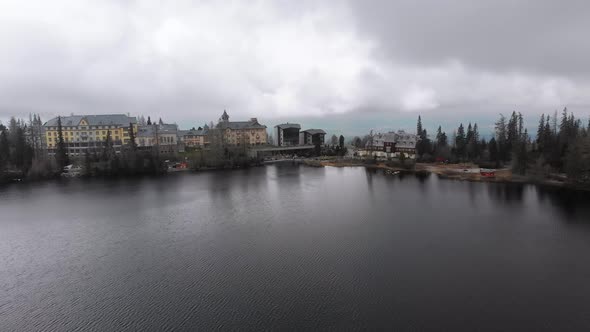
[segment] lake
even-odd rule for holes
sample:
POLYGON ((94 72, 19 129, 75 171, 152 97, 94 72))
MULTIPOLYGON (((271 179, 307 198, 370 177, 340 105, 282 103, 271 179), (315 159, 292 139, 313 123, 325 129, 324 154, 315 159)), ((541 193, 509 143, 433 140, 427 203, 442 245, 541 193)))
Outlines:
POLYGON ((351 329, 523 331, 551 331, 590 330, 590 194, 525 185, 474 183, 439 179, 436 175, 410 175, 392 176, 362 168, 313 168, 295 165, 273 165, 245 170, 175 174, 166 177, 117 180, 77 179, 31 184, 17 184, 0 188, 0 331, 67 330, 266 330, 351 329))

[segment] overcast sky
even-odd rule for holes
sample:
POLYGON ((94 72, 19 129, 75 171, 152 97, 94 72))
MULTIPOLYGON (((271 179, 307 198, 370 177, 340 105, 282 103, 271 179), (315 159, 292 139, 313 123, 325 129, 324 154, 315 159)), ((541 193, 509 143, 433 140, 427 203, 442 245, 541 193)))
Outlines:
POLYGON ((454 0, 262 1, 144 1, 137 0, 61 1, 0 0, 0 120, 6 121, 11 115, 26 117, 29 112, 41 113, 45 120, 58 114, 123 113, 151 115, 187 127, 218 119, 225 108, 234 120, 258 117, 270 127, 280 121, 300 122, 306 127, 323 125, 332 131, 356 134, 371 128, 413 127, 417 115, 421 114, 428 126, 466 121, 490 122, 500 113, 523 112, 533 127, 539 114, 567 107, 585 120, 590 113, 590 2, 582 0, 557 1, 553 0, 454 0))

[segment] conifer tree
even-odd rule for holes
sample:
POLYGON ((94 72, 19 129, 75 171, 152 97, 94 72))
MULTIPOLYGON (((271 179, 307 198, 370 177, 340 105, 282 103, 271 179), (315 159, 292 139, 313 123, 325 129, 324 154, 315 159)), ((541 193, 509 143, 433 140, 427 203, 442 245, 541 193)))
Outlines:
POLYGON ((56 148, 56 160, 60 170, 64 167, 68 165, 69 165, 69 160, 64 141, 61 117, 59 115, 58 118, 57 124, 58 130, 57 128, 58 132, 57 131, 58 136, 58 140, 56 148))
POLYGON ((418 135, 422 135, 422 131, 423 131, 421 118, 420 114, 417 121, 417 129, 416 134, 418 135))
POLYGON ((536 138, 537 147, 538 151, 544 152, 546 135, 545 134, 545 116, 546 115, 542 114, 540 119, 539 124, 537 131, 537 140, 536 138))
POLYGON ((497 149, 497 154, 498 160, 507 160, 508 149, 507 148, 507 133, 506 120, 503 114, 500 114, 500 118, 495 124, 495 141, 497 149))
POLYGON ((103 161, 111 161, 114 157, 115 152, 114 150, 112 138, 110 129, 109 131, 108 129, 107 134, 107 135, 105 139, 103 151, 103 155, 102 157, 103 161))
POLYGON ((496 140, 493 136, 488 143, 489 155, 490 161, 493 161, 498 167, 500 156, 499 157, 498 145, 496 140))
POLYGON ((462 158, 465 156, 466 138, 465 130, 462 123, 461 123, 457 131, 455 141, 456 148, 458 157, 462 158))
POLYGON ((128 130, 129 140, 129 146, 132 152, 137 150, 137 144, 136 142, 134 128, 132 123, 130 123, 129 126, 128 130))
POLYGON ((443 147, 447 146, 448 143, 446 133, 442 132, 441 126, 439 126, 437 130, 436 141, 437 146, 443 147))
POLYGON ((8 138, 7 128, 0 124, 0 170, 1 170, 7 167, 10 160, 10 147, 9 143, 8 138))

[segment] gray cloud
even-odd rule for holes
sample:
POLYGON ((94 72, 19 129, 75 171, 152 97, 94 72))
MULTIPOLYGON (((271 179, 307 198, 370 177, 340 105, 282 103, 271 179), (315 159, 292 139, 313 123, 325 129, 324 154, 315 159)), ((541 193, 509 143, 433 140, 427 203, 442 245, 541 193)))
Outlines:
POLYGON ((332 1, 246 1, 242 2, 190 1, 161 2, 153 1, 68 1, 36 2, 7 0, 0 3, 0 121, 12 115, 24 116, 29 112, 39 112, 46 118, 59 114, 113 113, 150 114, 191 126, 217 119, 223 109, 228 109, 233 118, 259 117, 269 121, 304 118, 310 122, 325 123, 321 118, 349 119, 371 113, 371 118, 414 118, 416 112, 431 113, 430 118, 486 116, 515 109, 534 114, 568 105, 575 111, 587 113, 590 102, 590 82, 585 61, 589 58, 590 46, 584 35, 590 28, 585 16, 590 6, 582 1, 569 1, 565 4, 549 1, 332 1))
POLYGON ((381 50, 388 56, 404 62, 432 65, 440 65, 450 61, 459 61, 468 66, 490 70, 526 72, 564 76, 587 76, 590 70, 586 64, 590 54, 587 32, 590 31, 590 2, 582 0, 575 0, 563 2, 550 0, 507 0, 485 1, 457 0, 370 0, 366 1, 351 1, 360 27, 371 37, 378 38, 381 50))

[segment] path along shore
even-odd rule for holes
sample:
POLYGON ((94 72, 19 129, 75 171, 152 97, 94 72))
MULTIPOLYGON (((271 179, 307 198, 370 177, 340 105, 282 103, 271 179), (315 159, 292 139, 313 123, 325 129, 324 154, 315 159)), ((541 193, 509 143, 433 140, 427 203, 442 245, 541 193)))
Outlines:
POLYGON ((522 176, 513 174, 511 168, 503 168, 494 170, 496 177, 485 177, 480 174, 480 167, 472 163, 446 164, 417 163, 413 169, 409 169, 389 166, 382 162, 374 164, 366 164, 359 160, 328 160, 324 161, 310 161, 305 163, 311 166, 322 167, 328 166, 333 167, 362 167, 414 173, 433 173, 445 178, 467 181, 478 182, 517 183, 531 183, 559 187, 566 187, 574 189, 590 190, 590 188, 581 188, 576 186, 572 186, 565 182, 552 179, 537 180, 530 177, 522 176))

